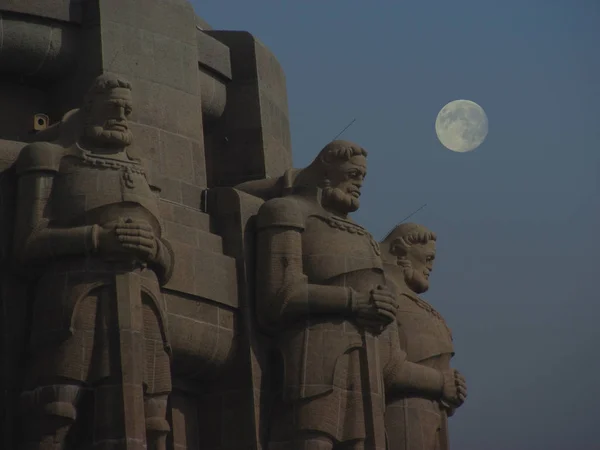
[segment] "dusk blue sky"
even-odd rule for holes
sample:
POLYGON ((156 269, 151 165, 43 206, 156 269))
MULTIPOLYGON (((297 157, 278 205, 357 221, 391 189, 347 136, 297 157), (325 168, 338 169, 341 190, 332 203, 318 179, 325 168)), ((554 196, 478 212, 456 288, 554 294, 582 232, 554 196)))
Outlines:
POLYGON ((600 2, 596 0, 431 0, 427 1, 355 0, 195 0, 196 12, 216 29, 248 30, 274 52, 286 74, 295 167, 303 167, 353 118, 358 119, 342 137, 355 141, 369 150, 369 171, 356 219, 380 240, 391 227, 425 203, 427 207, 411 218, 438 233, 438 256, 430 290, 425 297, 444 315, 453 331, 456 354, 454 365, 468 377, 469 400, 450 421, 452 450, 600 450, 600 310, 598 293, 600 238, 599 188, 600 136, 600 2), (446 102, 464 98, 482 105, 489 118, 489 134, 483 145, 473 152, 459 155, 443 148, 433 131, 436 115, 446 102))

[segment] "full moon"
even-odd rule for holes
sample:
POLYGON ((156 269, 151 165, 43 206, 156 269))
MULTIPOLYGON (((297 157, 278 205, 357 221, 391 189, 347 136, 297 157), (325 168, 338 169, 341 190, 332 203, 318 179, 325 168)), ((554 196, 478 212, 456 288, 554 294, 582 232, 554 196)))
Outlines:
POLYGON ((467 100, 455 100, 444 106, 438 114, 435 123, 435 131, 440 142, 447 148, 453 151, 462 153, 472 151, 481 145, 487 136, 488 130, 488 120, 484 110, 477 103, 467 100))

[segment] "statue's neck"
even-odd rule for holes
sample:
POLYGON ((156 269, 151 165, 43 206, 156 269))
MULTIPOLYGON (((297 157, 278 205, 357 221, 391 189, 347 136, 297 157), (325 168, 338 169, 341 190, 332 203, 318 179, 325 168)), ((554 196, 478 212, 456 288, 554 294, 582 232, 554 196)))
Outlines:
POLYGON ((126 154, 127 147, 121 144, 117 145, 113 145, 106 143, 99 145, 95 144, 92 140, 85 137, 81 137, 78 142, 78 146, 83 150, 90 153, 105 155, 115 155, 126 154))
POLYGON ((349 220, 349 217, 347 213, 343 213, 335 209, 323 205, 324 209, 329 213, 334 216, 340 218, 340 219, 349 220))
POLYGON ((106 146, 100 147, 93 145, 88 141, 81 140, 77 142, 77 146, 81 152, 90 156, 90 157, 114 159, 122 161, 131 161, 127 153, 126 148, 128 147, 118 146, 106 146))

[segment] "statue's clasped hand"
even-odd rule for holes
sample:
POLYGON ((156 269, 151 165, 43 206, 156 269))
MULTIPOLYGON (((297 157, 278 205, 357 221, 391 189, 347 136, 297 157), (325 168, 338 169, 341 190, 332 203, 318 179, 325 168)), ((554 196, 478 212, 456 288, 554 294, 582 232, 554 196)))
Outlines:
POLYGON ((467 395, 467 391, 466 380, 462 374, 454 369, 449 369, 451 370, 442 371, 444 382, 442 392, 441 404, 447 410, 452 411, 462 405, 466 399, 467 395))
POLYGON ((97 241, 98 251, 102 254, 110 256, 115 256, 127 254, 133 256, 141 262, 146 263, 152 262, 156 259, 158 251, 158 244, 157 239, 151 226, 148 222, 142 221, 137 221, 129 218, 124 220, 120 220, 113 224, 100 228, 98 232, 97 241))
POLYGON ((375 334, 381 333, 386 326, 396 320, 396 315, 398 304, 393 293, 385 286, 379 285, 368 293, 356 293, 355 300, 353 306, 353 312, 357 324, 375 334))

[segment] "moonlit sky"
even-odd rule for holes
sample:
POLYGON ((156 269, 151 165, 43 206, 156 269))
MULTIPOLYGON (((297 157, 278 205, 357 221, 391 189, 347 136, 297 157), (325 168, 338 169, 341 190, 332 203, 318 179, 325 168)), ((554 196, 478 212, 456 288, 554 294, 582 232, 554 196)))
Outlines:
POLYGON ((438 257, 427 298, 445 316, 454 333, 457 354, 453 363, 469 380, 469 400, 450 421, 453 450, 600 450, 600 345, 599 264, 595 256, 599 252, 600 72, 600 3, 596 0, 507 0, 499 1, 463 0, 395 1, 373 0, 194 0, 197 12, 216 29, 248 30, 275 53, 286 73, 295 166, 304 167, 353 117, 358 120, 342 137, 359 143, 369 150, 369 170, 359 211, 353 216, 378 238, 425 202, 428 206, 412 218, 438 233, 438 257), (438 141, 433 127, 437 113, 449 101, 464 98, 482 105, 489 118, 489 134, 480 148, 464 154, 447 151, 438 141))

